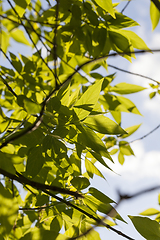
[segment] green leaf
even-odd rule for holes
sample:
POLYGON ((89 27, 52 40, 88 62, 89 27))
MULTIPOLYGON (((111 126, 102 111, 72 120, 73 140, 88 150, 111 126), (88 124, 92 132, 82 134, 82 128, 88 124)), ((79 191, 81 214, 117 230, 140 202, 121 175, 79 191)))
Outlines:
POLYGON ((86 119, 82 122, 90 128, 98 132, 105 134, 116 134, 114 135, 120 134, 124 134, 125 132, 120 126, 110 119, 102 115, 98 115, 100 116, 94 116, 90 117, 90 116, 86 118, 86 119))
POLYGON ((118 52, 130 52, 130 48, 131 46, 128 38, 121 33, 121 32, 114 29, 110 29, 112 30, 109 30, 109 36, 111 45, 113 49, 114 50, 118 52))
POLYGON ((34 177, 39 173, 42 168, 43 165, 45 161, 45 159, 42 155, 42 148, 40 146, 32 148, 32 149, 29 151, 28 156, 26 168, 26 174, 32 177, 34 177))
MULTIPOLYGON (((12 154, 8 154, 1 152, 0 153, 0 168, 4 170, 13 174, 15 174, 15 168, 14 168, 12 159, 13 155, 12 154)), ((5 149, 1 149, 4 150, 5 152, 5 149)))
POLYGON ((32 0, 24 0, 18 1, 20 0, 14 0, 15 4, 16 4, 15 8, 19 16, 22 17, 25 12, 25 11, 27 7, 31 1, 32 0))
POLYGON ((129 217, 134 225, 136 229, 145 239, 150 240, 159 240, 160 238, 160 232, 159 223, 157 221, 149 219, 150 218, 145 217, 133 216, 129 216, 129 217))
POLYGON ((23 107, 24 105, 24 107, 29 114, 39 114, 41 110, 42 107, 40 107, 42 106, 34 102, 30 99, 23 95, 19 95, 17 98, 18 104, 23 107))
POLYGON ((113 92, 111 91, 121 94, 129 94, 138 92, 143 90, 147 88, 145 88, 137 85, 131 84, 129 84, 125 82, 121 82, 123 83, 120 83, 114 86, 109 88, 109 91, 113 92))
POLYGON ((100 93, 102 84, 103 83, 103 79, 99 80, 97 80, 94 84, 90 86, 76 103, 74 106, 74 110, 79 118, 81 120, 88 116, 89 114, 92 110, 97 102, 99 98, 100 93))
POLYGON ((135 105, 131 100, 121 96, 116 96, 117 100, 122 104, 117 106, 117 110, 118 110, 126 112, 130 112, 132 113, 141 115, 141 114, 135 105))
POLYGON ((10 33, 11 37, 16 41, 20 43, 22 43, 26 45, 29 45, 30 47, 30 44, 28 40, 26 38, 23 31, 17 28, 13 29, 10 33))
POLYGON ((89 180, 87 178, 83 177, 74 177, 71 181, 71 183, 76 189, 81 190, 87 188, 90 184, 89 180))
POLYGON ((115 18, 115 15, 112 3, 112 0, 106 0, 108 1, 104 0, 94 0, 97 4, 98 5, 107 12, 110 13, 113 18, 115 18))
POLYGON ((124 14, 117 12, 115 12, 115 19, 110 17, 110 16, 106 18, 108 24, 113 28, 117 28, 117 29, 121 28, 125 28, 140 25, 137 22, 127 16, 124 15, 124 14))
POLYGON ((0 235, 4 236, 7 234, 9 234, 13 227, 15 223, 17 217, 19 206, 16 198, 13 198, 12 194, 0 183, 0 219, 0 235))
POLYGON ((89 189, 89 193, 93 196, 100 201, 104 203, 113 203, 114 201, 107 196, 106 195, 95 188, 94 187, 90 187, 89 189))
POLYGON ((80 142, 82 142, 83 145, 90 147, 93 151, 90 151, 91 154, 100 162, 105 166, 108 168, 108 167, 104 160, 103 159, 98 157, 99 156, 103 156, 111 160, 112 162, 112 159, 107 150, 103 142, 98 136, 95 132, 90 129, 86 127, 82 127, 84 128, 80 128, 80 129, 82 133, 83 134, 79 134, 79 138, 80 142))
POLYGON ((11 61, 14 67, 19 74, 22 70, 22 64, 18 58, 19 57, 15 57, 17 56, 13 54, 14 53, 8 52, 10 53, 11 61))
POLYGON ((31 114, 39 114, 41 110, 41 105, 39 105, 36 103, 27 98, 25 98, 24 101, 24 106, 28 113, 31 114))
POLYGON ((127 30, 119 30, 118 32, 123 35, 127 38, 128 38, 134 48, 142 50, 150 50, 146 44, 135 32, 127 30))

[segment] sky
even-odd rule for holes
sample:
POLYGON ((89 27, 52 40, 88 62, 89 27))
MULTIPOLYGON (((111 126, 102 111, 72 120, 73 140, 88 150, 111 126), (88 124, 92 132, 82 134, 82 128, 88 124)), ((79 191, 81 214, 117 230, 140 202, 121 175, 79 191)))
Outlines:
MULTIPOLYGON (((143 190, 149 187, 155 186, 160 183, 160 176, 159 172, 160 166, 160 127, 158 130, 142 140, 136 141, 131 144, 135 154, 135 156, 125 158, 126 160, 123 166, 120 165, 117 160, 117 155, 113 156, 115 164, 107 163, 114 171, 114 172, 104 169, 100 164, 96 164, 100 169, 106 178, 106 182, 98 177, 93 178, 92 185, 100 190, 115 201, 118 199, 117 190, 119 190, 125 194, 134 193, 138 191, 143 190)), ((122 117, 122 127, 128 127, 133 125, 143 123, 139 130, 128 139, 130 141, 141 137, 156 127, 160 122, 160 113, 159 109, 160 103, 160 94, 151 100, 149 98, 150 89, 145 91, 135 94, 129 96, 141 112, 143 116, 131 115, 124 113, 122 117)), ((152 49, 160 48, 160 27, 159 25, 153 33, 152 31, 149 13, 149 7, 150 1, 142 0, 132 0, 132 1, 127 8, 124 13, 125 14, 140 23, 141 27, 134 27, 133 29, 147 44, 152 49)), ((137 240, 143 240, 144 238, 136 231, 127 215, 136 215, 148 208, 153 207, 160 210, 158 203, 158 194, 160 191, 156 191, 131 200, 124 201, 118 206, 117 210, 122 217, 129 223, 127 224, 118 221, 119 226, 116 228, 124 233, 137 240)), ((160 69, 159 65, 160 59, 160 53, 137 55, 132 64, 122 57, 110 58, 108 63, 132 72, 140 73, 153 78, 156 80, 160 81, 160 69)), ((117 71, 116 77, 113 83, 126 82, 143 86, 148 88, 148 83, 152 83, 151 81, 117 71)), ((110 239, 117 240, 125 239, 124 238, 104 228, 97 228, 102 240, 110 239)), ((126 3, 126 0, 119 5, 121 10, 126 3)), ((114 69, 109 68, 109 74, 114 73, 114 69)), ((24 45, 17 45, 22 49, 24 45)))
MULTIPOLYGON (((114 173, 97 164, 100 169, 106 178, 106 182, 97 177, 93 181, 93 185, 98 188, 107 195, 116 201, 118 199, 117 190, 124 194, 133 194, 137 192, 160 184, 160 176, 159 172, 160 168, 160 128, 142 140, 136 141, 131 144, 135 154, 135 156, 127 157, 123 166, 119 165, 116 154, 114 157, 115 164, 106 163, 117 173, 114 173)), ((152 90, 148 89, 136 94, 127 95, 136 105, 143 116, 123 114, 122 119, 122 127, 130 126, 142 123, 142 125, 137 132, 127 139, 130 141, 142 137, 160 124, 160 113, 159 109, 160 103, 160 94, 151 100, 150 101, 149 94, 152 90)), ((144 239, 135 229, 127 215, 131 215, 136 216, 141 212, 149 208, 155 208, 160 210, 160 206, 158 204, 158 195, 160 191, 151 192, 130 200, 123 201, 116 209, 119 213, 129 224, 126 224, 119 221, 117 229, 137 240, 142 240, 144 239)), ((132 0, 125 11, 124 14, 132 18, 138 22, 141 26, 133 29, 146 43, 150 49, 160 49, 160 26, 157 27, 155 31, 152 32, 149 9, 150 1, 142 0, 132 0)), ((160 53, 146 53, 148 54, 137 55, 135 61, 134 59, 131 65, 127 60, 120 58, 108 59, 108 63, 124 69, 150 77, 160 82, 160 70, 159 66, 160 58, 160 53)), ((126 82, 143 86, 148 88, 148 83, 154 83, 146 79, 145 79, 117 71, 117 76, 112 84, 116 84, 120 82, 126 82)), ((102 240, 111 239, 118 240, 125 239, 112 231, 108 231, 104 228, 97 228, 102 240)), ((116 71, 113 69, 109 68, 109 74, 116 71)), ((120 9, 127 3, 123 2, 120 9)))

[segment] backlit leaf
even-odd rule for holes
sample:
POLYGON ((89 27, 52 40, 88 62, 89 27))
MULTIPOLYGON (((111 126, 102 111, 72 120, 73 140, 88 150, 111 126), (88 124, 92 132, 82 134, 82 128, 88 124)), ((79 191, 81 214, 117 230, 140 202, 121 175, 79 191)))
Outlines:
POLYGON ((150 208, 140 213, 142 215, 146 216, 150 216, 160 213, 160 211, 154 208, 150 208))
POLYGON ((24 0, 18 1, 20 0, 14 0, 15 4, 16 4, 15 8, 20 17, 22 17, 25 12, 25 11, 27 7, 31 1, 32 0, 24 0))
POLYGON ((125 132, 120 126, 110 119, 102 115, 97 116, 89 117, 88 117, 82 122, 92 129, 98 132, 106 134, 124 134, 125 132))
POLYGON ((121 138, 125 138, 130 136, 131 135, 136 131, 138 130, 138 129, 141 125, 142 124, 137 124, 139 125, 135 125, 127 128, 124 130, 128 133, 127 134, 123 134, 121 137, 121 138))
POLYGON ((97 80, 94 84, 89 87, 81 97, 76 103, 74 106, 74 110, 79 118, 81 120, 88 116, 90 112, 91 112, 98 100, 100 94, 101 88, 103 81, 103 79, 99 80, 97 80))
POLYGON ((143 90, 147 88, 144 88, 144 87, 132 84, 128 84, 128 83, 123 82, 121 83, 120 83, 114 86, 109 88, 109 91, 113 92, 111 91, 121 94, 129 94, 138 92, 143 90))
POLYGON ((85 165, 88 175, 92 178, 93 178, 93 174, 97 174, 96 175, 101 177, 105 179, 105 178, 102 174, 93 163, 86 158, 85 159, 85 165))
POLYGON ((114 10, 113 9, 112 0, 106 0, 108 1, 104 0, 94 0, 99 6, 107 12, 109 12, 114 19, 115 17, 114 10))
POLYGON ((30 44, 28 40, 26 38, 23 31, 17 28, 13 29, 10 33, 11 37, 16 41, 20 43, 22 43, 26 45, 29 45, 30 47, 30 44))
MULTIPOLYGON (((158 10, 158 9, 153 2, 152 0, 150 3, 150 15, 152 26, 152 30, 154 30, 158 24, 159 23, 160 15, 160 10, 158 10)), ((158 0, 157 1, 158 3, 158 0)))

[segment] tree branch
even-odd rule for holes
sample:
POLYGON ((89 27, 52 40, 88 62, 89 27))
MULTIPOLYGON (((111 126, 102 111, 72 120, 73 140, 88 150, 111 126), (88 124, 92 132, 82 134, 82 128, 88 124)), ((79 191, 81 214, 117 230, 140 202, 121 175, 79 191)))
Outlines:
POLYGON ((110 64, 108 64, 108 67, 110 67, 123 72, 126 73, 140 77, 150 80, 158 84, 159 86, 160 84, 160 82, 157 81, 152 78, 146 76, 136 73, 128 71, 124 69, 122 69, 118 67, 114 66, 110 64))
POLYGON ((54 37, 53 52, 54 68, 55 73, 55 77, 56 85, 59 81, 57 74, 57 36, 58 22, 59 6, 59 0, 56 0, 56 7, 55 22, 56 24, 54 30, 54 37))
POLYGON ((44 190, 45 193, 55 198, 61 202, 65 203, 66 205, 71 207, 75 209, 84 214, 90 218, 96 221, 98 225, 99 224, 100 224, 104 226, 117 234, 125 238, 130 240, 134 240, 134 239, 128 236, 120 231, 119 231, 115 229, 109 225, 105 223, 102 221, 101 220, 101 219, 97 217, 97 218, 87 212, 76 205, 71 203, 72 202, 69 202, 57 196, 56 196, 48 191, 46 190, 44 190))
POLYGON ((25 177, 21 174, 17 172, 16 171, 16 175, 15 175, 4 170, 0 168, 0 174, 1 174, 11 179, 15 180, 20 183, 23 184, 25 184, 42 191, 46 190, 46 189, 60 193, 69 195, 73 196, 77 198, 83 198, 83 197, 80 193, 71 191, 67 189, 55 186, 43 184, 38 182, 33 181, 25 177))
POLYGON ((124 7, 121 11, 122 14, 128 6, 131 1, 132 0, 128 0, 128 1, 124 7))
POLYGON ((9 85, 7 82, 3 77, 1 73, 0 72, 0 76, 3 82, 7 88, 9 92, 10 91, 17 99, 17 95, 9 85))
POLYGON ((130 141, 129 144, 139 140, 141 140, 147 137, 155 131, 160 127, 160 124, 148 133, 141 137, 137 139, 130 141))

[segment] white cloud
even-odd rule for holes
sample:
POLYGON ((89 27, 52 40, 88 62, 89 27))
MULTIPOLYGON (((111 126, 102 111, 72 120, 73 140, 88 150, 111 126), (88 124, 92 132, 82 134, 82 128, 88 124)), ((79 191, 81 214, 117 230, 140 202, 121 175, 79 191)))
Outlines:
POLYGON ((133 143, 132 147, 133 147, 136 157, 132 157, 132 156, 126 158, 124 165, 120 165, 117 160, 117 156, 114 157, 115 164, 109 163, 109 165, 107 160, 108 165, 112 168, 115 173, 112 172, 105 168, 97 162, 97 166, 100 170, 103 173, 108 175, 109 174, 113 177, 119 177, 120 174, 123 179, 123 180, 136 181, 147 178, 154 178, 159 180, 160 178, 160 171, 159 173, 160 167, 160 151, 154 151, 146 152, 143 146, 142 142, 138 141, 134 143, 133 143))

